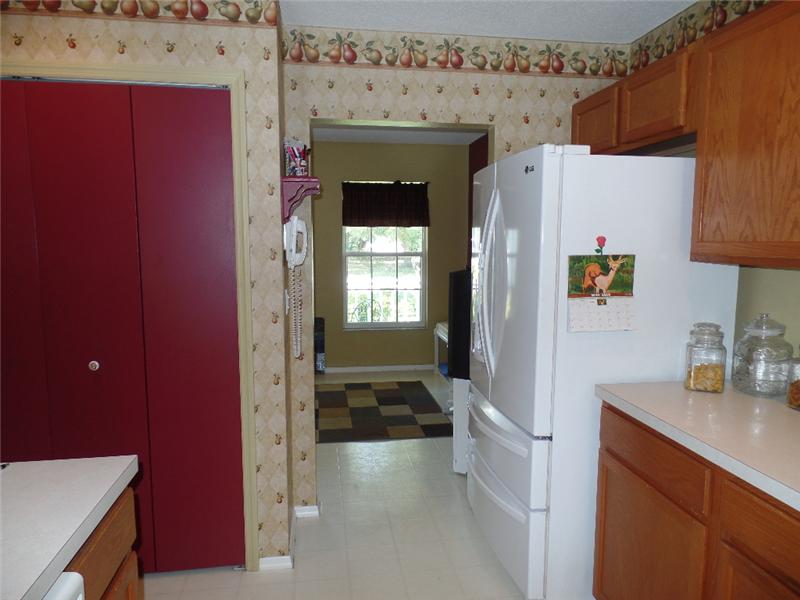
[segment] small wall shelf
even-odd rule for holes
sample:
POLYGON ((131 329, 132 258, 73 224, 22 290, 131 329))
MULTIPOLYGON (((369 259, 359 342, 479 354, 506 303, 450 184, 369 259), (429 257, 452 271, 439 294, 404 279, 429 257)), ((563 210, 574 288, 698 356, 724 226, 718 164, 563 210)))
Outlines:
POLYGON ((281 177, 282 215, 282 219, 284 223, 288 222, 293 213, 306 196, 315 195, 320 193, 320 186, 319 179, 315 177, 288 177, 281 177))

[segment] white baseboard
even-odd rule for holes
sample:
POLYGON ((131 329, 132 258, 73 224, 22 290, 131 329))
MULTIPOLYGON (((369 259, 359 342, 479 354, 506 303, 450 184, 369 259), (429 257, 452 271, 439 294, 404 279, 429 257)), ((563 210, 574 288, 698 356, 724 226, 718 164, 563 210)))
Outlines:
POLYGON ((293 569, 293 561, 292 556, 288 555, 284 556, 273 556, 260 558, 259 563, 259 570, 264 571, 268 570, 287 569, 293 569))
POLYGON ((373 366, 349 367, 327 367, 325 370, 325 374, 365 372, 405 371, 417 371, 426 370, 424 371, 434 370, 434 366, 431 364, 423 364, 421 365, 395 365, 373 366))
POLYGON ((299 519, 308 518, 314 518, 320 516, 320 511, 318 505, 299 505, 294 507, 295 518, 299 519))

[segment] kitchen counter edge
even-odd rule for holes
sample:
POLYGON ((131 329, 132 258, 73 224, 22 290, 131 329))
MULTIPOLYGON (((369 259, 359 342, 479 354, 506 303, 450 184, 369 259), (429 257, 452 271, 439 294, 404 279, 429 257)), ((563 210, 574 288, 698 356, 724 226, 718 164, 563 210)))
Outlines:
MULTIPOLYGON (((727 471, 794 509, 800 512, 800 491, 780 479, 765 473, 752 465, 743 455, 754 450, 745 443, 737 448, 732 445, 720 449, 696 432, 690 433, 677 422, 681 413, 680 403, 687 404, 691 394, 683 388, 682 383, 666 382, 645 384, 596 384, 594 393, 597 397, 713 464, 727 471), (638 402, 642 396, 659 387, 662 401, 665 394, 670 396, 670 401, 675 403, 668 410, 650 412, 646 407, 647 402, 638 402)), ((779 401, 752 397, 734 391, 738 401, 765 402, 779 402, 779 401)), ((792 461, 797 458, 788 452, 783 460, 792 461)), ((787 414, 794 412, 786 406, 787 414)), ((715 394, 712 396, 721 399, 722 395, 715 394)))

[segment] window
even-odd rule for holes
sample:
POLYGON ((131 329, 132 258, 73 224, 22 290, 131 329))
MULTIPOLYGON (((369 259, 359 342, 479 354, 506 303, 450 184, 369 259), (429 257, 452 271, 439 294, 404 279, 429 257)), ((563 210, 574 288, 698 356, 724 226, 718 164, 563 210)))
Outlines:
POLYGON ((343 230, 344 248, 344 284, 345 328, 409 328, 425 326, 426 288, 426 227, 356 227, 344 226, 343 230))

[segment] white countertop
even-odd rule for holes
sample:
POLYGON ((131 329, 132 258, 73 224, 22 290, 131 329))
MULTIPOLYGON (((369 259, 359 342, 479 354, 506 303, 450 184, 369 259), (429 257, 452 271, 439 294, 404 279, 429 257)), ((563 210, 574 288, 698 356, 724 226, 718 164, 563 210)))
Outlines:
POLYGON ((711 462, 724 469, 795 509, 800 509, 800 411, 789 408, 783 398, 774 399, 753 397, 734 390, 728 381, 722 394, 687 391, 681 381, 668 383, 608 384, 597 385, 595 390, 598 397, 711 462))
POLYGON ((40 600, 77 552, 136 473, 138 469, 137 456, 124 456, 12 463, 0 472, 0 600, 40 600))

